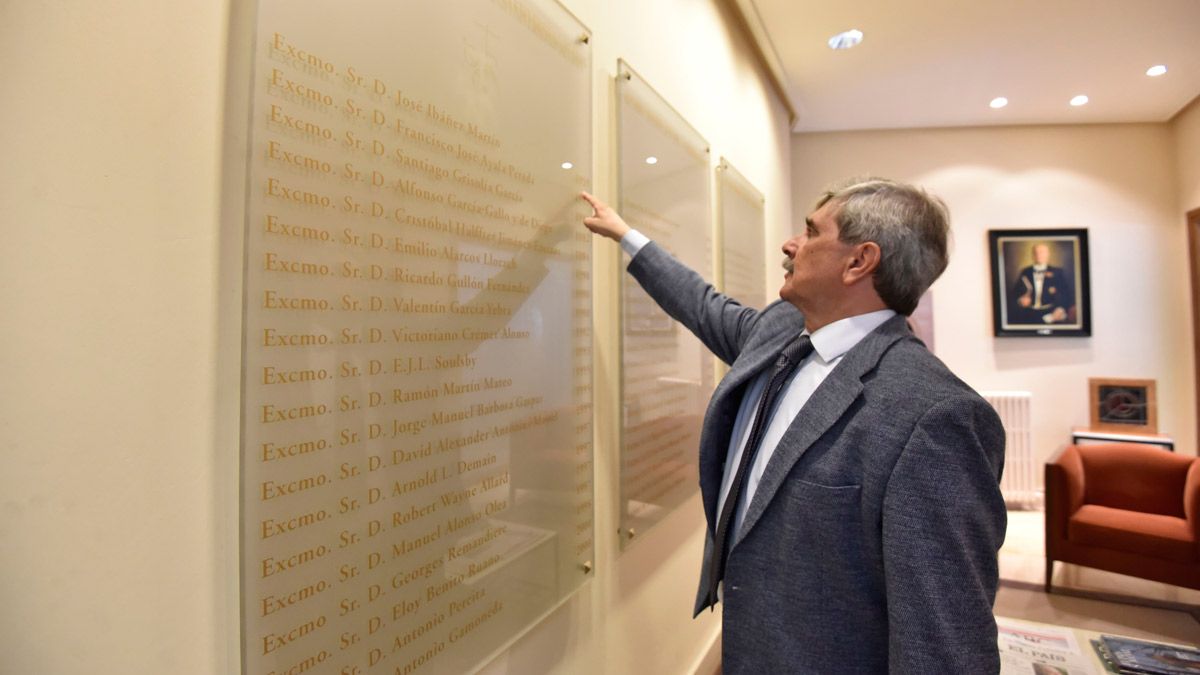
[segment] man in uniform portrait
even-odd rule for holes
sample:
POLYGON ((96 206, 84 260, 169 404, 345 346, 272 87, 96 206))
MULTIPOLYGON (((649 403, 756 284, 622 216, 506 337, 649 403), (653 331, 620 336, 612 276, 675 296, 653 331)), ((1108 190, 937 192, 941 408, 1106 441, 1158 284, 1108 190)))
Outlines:
POLYGON ((1073 285, 1069 276, 1062 267, 1051 265, 1051 247, 1045 242, 1034 243, 1032 250, 1033 263, 1023 268, 1009 291, 1008 319, 1011 324, 1049 324, 1066 323, 1072 321, 1076 303, 1073 285))

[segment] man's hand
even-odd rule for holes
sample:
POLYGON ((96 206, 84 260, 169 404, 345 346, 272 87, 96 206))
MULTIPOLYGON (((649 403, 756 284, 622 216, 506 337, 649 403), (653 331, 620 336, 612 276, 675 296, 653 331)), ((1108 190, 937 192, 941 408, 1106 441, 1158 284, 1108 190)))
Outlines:
POLYGON ((581 192, 581 197, 594 209, 594 214, 583 219, 584 225, 592 232, 619 242, 631 228, 625 222, 614 210, 605 203, 587 192, 581 192))

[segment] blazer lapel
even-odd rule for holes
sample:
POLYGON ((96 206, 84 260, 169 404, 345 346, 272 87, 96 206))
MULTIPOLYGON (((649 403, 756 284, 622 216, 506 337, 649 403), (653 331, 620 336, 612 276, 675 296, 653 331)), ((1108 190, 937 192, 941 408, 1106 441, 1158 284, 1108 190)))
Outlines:
POLYGON ((898 315, 887 321, 852 348, 811 396, 781 439, 765 470, 747 510, 742 528, 734 536, 734 546, 756 524, 793 467, 810 447, 827 432, 830 427, 841 418, 859 396, 863 388, 862 378, 874 369, 888 348, 896 341, 909 333, 903 316, 898 315))
POLYGON ((740 392, 756 376, 775 359, 788 341, 794 338, 803 327, 796 328, 794 333, 782 332, 765 345, 745 354, 718 384, 712 396, 710 405, 703 424, 700 445, 699 467, 702 496, 710 532, 715 528, 716 508, 732 429, 741 404, 740 392))

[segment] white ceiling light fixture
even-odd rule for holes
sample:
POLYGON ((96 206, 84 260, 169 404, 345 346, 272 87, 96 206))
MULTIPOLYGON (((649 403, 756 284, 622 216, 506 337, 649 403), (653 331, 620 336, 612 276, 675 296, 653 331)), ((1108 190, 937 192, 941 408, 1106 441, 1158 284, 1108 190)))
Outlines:
POLYGON ((658 163, 658 158, 654 156, 648 156, 645 160, 645 164, 653 165, 658 163))
POLYGON ((564 162, 561 164, 561 168, 565 170, 568 170, 574 167, 572 163, 568 161, 569 162, 564 162))
POLYGON ((1070 100, 1070 105, 1077 107, 1087 104, 1089 100, 1088 96, 1084 95, 1077 95, 1070 100))
POLYGON ((997 97, 992 100, 989 104, 990 107, 994 109, 999 109, 1005 107, 1008 103, 1008 99, 1004 97, 997 97))
POLYGON ((1155 65, 1146 70, 1146 75, 1152 77, 1157 77, 1162 75, 1167 72, 1167 67, 1164 65, 1155 65))
POLYGON ((836 50, 849 49, 857 45, 862 42, 864 35, 862 31, 855 29, 851 29, 835 35, 828 39, 827 43, 830 48, 836 50))

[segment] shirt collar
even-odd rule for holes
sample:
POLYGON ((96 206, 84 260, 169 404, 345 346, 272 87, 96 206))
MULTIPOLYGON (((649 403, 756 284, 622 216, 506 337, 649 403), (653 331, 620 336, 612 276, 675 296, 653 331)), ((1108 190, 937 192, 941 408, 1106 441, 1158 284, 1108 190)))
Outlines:
POLYGON ((896 315, 895 310, 885 309, 841 319, 829 324, 810 334, 815 353, 823 361, 828 363, 842 356, 856 345, 865 337, 889 319, 896 315))

